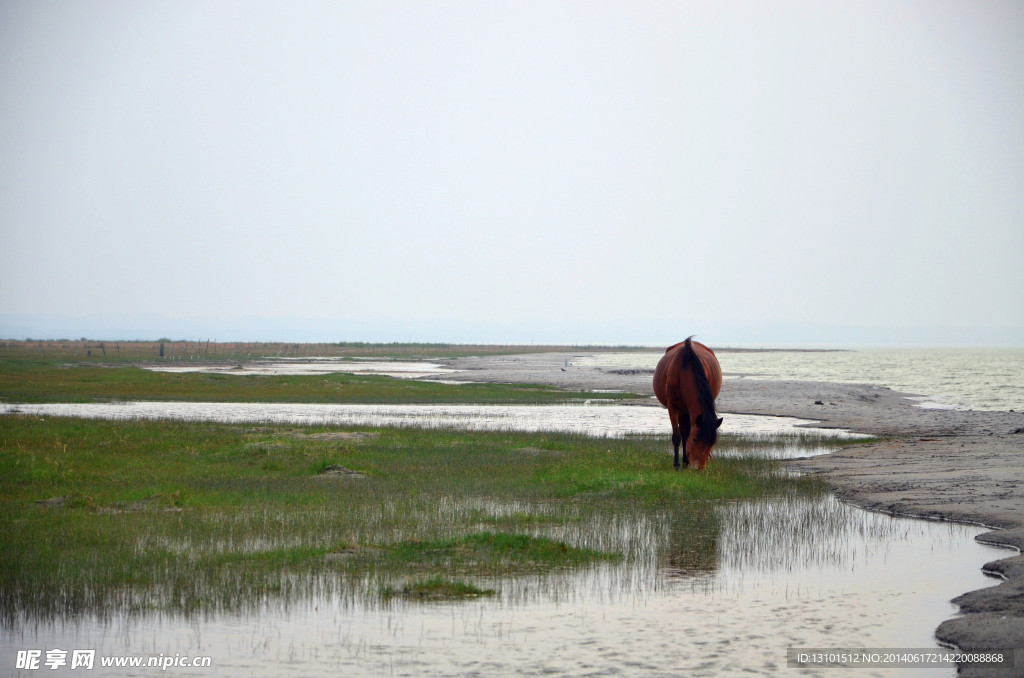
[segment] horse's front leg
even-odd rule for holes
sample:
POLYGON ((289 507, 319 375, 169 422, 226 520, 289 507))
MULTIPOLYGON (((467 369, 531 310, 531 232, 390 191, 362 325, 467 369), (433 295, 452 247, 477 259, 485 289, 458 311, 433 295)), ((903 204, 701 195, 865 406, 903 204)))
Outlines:
MULTIPOLYGON (((674 451, 674 467, 677 471, 680 467, 680 456, 679 452, 680 444, 683 440, 679 425, 680 417, 678 413, 669 406, 669 415, 672 428, 672 440, 674 451)), ((684 453, 685 455, 685 446, 684 453)))
MULTIPOLYGON (((679 451, 681 439, 682 439, 680 434, 676 427, 673 427, 672 439, 674 450, 674 467, 677 471, 680 467, 680 456, 679 451)), ((684 455, 685 453, 685 447, 684 449, 684 455)))

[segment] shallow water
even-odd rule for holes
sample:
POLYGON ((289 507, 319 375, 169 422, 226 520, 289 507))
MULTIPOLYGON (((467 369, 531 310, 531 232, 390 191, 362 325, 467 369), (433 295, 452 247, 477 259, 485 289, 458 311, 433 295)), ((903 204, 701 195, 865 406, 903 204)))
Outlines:
POLYGON ((456 371, 431 362, 421 361, 386 361, 358 358, 349 359, 330 357, 304 357, 302 358, 282 358, 255 360, 228 366, 217 364, 176 364, 147 366, 146 369, 159 372, 180 373, 195 372, 244 376, 251 375, 273 376, 290 375, 311 375, 335 373, 357 373, 390 376, 404 378, 420 378, 448 374, 456 371))
MULTIPOLYGON (((300 425, 381 426, 405 426, 478 430, 550 431, 614 437, 636 434, 670 435, 667 413, 660 407, 593 403, 574 405, 400 405, 157 402, 141 401, 117 403, 25 404, 0 404, 0 414, 18 412, 28 414, 110 419, 177 419, 191 421, 287 423, 300 425)), ((801 438, 826 439, 854 438, 861 436, 846 431, 813 427, 813 421, 792 418, 724 414, 722 433, 761 436, 782 435, 792 437, 794 445, 784 448, 775 447, 773 453, 777 457, 810 456, 834 451, 834 445, 820 444, 812 447, 797 445, 801 438)))
MULTIPOLYGON (((674 514, 607 515, 565 537, 584 545, 617 547, 635 555, 622 562, 551 574, 476 580, 497 596, 461 602, 423 603, 348 593, 325 586, 322 595, 256 600, 248 613, 211 613, 190 618, 156 613, 107 621, 87 616, 50 623, 27 619, 0 639, 0 666, 12 667, 19 649, 96 649, 98 657, 119 655, 212 656, 214 669, 171 669, 173 675, 335 676, 340 675, 545 675, 708 676, 785 672, 788 647, 935 648, 931 631, 955 610, 946 600, 964 591, 994 583, 979 572, 979 564, 1005 553, 972 542, 980 528, 896 518, 865 512, 827 497, 815 499, 766 500, 722 505, 707 513, 696 526, 674 514), (702 531, 700 546, 693 547, 692 530, 702 531)), ((847 669, 844 676, 954 676, 954 669, 847 669)), ((154 675, 154 670, 105 670, 109 675, 154 675)), ((834 670, 789 669, 796 675, 835 675, 834 670)))
MULTIPOLYGON (((726 379, 733 378, 866 383, 889 387, 897 391, 925 396, 920 402, 923 406, 989 410, 1024 410, 1024 349, 869 349, 850 351, 809 352, 803 351, 735 352, 721 351, 717 354, 726 379)), ((610 369, 654 369, 664 351, 646 353, 598 353, 577 358, 574 363, 610 369)))

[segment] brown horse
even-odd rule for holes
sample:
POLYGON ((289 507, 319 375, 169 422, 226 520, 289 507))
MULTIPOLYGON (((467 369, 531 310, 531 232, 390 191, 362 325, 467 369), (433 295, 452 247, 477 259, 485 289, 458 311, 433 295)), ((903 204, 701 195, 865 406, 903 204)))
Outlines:
POLYGON ((668 409, 673 432, 672 439, 674 450, 674 468, 680 469, 680 442, 683 446, 683 466, 688 466, 691 460, 698 471, 706 466, 717 439, 717 431, 722 423, 715 410, 715 399, 720 391, 722 383, 721 368, 713 351, 690 337, 684 341, 668 348, 656 367, 653 382, 654 392, 661 404, 668 409))

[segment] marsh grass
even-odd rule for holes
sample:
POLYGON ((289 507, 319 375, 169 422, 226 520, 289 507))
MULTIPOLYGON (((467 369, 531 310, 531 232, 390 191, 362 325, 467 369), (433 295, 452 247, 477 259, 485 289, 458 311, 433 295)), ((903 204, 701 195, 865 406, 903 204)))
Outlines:
POLYGON ((704 473, 672 471, 663 437, 607 439, 558 434, 402 429, 351 430, 155 421, 105 421, 9 415, 0 417, 0 609, 7 625, 20 619, 157 610, 184 613, 247 609, 270 599, 286 601, 327 592, 350 598, 365 598, 408 577, 510 577, 624 561, 700 572, 714 568, 719 527, 713 507, 723 502, 754 497, 816 496, 824 490, 818 479, 789 477, 774 461, 717 458, 704 473), (363 475, 322 475, 333 464, 363 475))
POLYGON ((421 601, 453 600, 495 595, 496 591, 492 589, 483 589, 472 584, 460 581, 455 581, 442 577, 434 577, 427 579, 414 581, 406 584, 400 588, 389 586, 382 587, 381 594, 384 599, 400 596, 409 599, 421 601))
POLYGON ((375 558, 379 560, 382 556, 388 566, 433 570, 453 570, 481 575, 489 575, 583 565, 598 561, 619 559, 619 554, 574 547, 548 537, 509 533, 479 532, 441 540, 411 540, 391 544, 381 548, 375 558))
POLYGON ((64 365, 47 360, 0 360, 0 401, 15 403, 134 401, 139 400, 210 402, 245 402, 407 404, 551 404, 592 400, 614 401, 635 397, 621 393, 570 392, 546 386, 469 383, 460 386, 374 375, 337 373, 312 375, 244 375, 156 372, 138 367, 75 363, 64 365))

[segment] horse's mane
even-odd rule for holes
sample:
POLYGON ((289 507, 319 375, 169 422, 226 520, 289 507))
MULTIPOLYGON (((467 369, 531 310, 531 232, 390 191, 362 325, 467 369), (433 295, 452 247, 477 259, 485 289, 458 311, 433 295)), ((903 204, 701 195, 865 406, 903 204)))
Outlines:
POLYGON ((697 388, 702 414, 701 424, 698 433, 701 440, 709 445, 714 445, 717 441, 717 414, 715 410, 715 402, 702 361, 693 349, 692 336, 685 339, 681 360, 681 370, 689 366, 693 372, 697 388))

